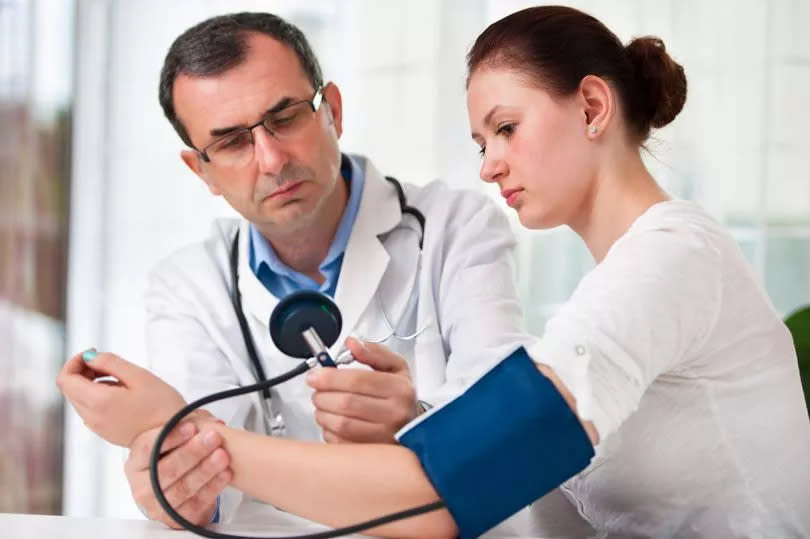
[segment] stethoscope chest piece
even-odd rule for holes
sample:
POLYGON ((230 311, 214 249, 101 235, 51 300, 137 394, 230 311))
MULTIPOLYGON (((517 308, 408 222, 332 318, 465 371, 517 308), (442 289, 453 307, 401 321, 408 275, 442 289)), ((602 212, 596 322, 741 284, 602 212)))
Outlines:
POLYGON ((323 366, 335 366, 325 349, 336 343, 342 328, 342 318, 338 307, 330 297, 320 292, 303 290, 291 294, 282 299, 274 309, 270 317, 269 328, 272 340, 277 348, 286 355, 303 359, 315 356, 323 366))

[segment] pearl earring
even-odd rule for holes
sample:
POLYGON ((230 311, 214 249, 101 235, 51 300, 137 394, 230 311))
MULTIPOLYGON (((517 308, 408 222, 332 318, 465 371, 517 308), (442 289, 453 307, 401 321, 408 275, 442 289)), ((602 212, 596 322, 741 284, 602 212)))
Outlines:
POLYGON ((595 134, 597 131, 597 127, 594 125, 589 125, 588 128, 589 133, 591 134, 595 134))

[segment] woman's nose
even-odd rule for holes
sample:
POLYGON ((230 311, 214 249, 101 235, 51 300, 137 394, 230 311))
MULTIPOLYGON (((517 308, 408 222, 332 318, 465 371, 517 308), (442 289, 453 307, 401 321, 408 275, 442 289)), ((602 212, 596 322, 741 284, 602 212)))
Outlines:
POLYGON ((507 174, 508 168, 504 160, 500 158, 486 156, 480 170, 480 178, 484 181, 489 183, 497 181, 507 174))

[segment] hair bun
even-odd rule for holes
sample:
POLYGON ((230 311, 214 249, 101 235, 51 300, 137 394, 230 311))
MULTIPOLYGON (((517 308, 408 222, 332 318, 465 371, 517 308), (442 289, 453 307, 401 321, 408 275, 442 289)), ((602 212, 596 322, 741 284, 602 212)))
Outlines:
POLYGON ((656 37, 646 36, 634 39, 625 47, 626 53, 635 70, 641 95, 646 105, 649 123, 653 127, 663 127, 672 121, 682 109, 686 99, 687 87, 686 79, 683 67, 674 61, 669 55, 662 40, 656 37))

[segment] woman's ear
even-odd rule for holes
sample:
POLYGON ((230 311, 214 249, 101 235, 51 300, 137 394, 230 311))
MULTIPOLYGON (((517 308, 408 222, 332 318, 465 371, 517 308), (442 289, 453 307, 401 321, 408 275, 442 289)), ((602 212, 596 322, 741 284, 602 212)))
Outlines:
POLYGON ((611 125, 616 109, 616 104, 613 92, 610 86, 603 78, 589 74, 581 80, 578 91, 583 109, 584 123, 583 128, 589 138, 595 139, 611 125))
POLYGON ((197 152, 192 150, 181 150, 180 155, 182 160, 192 171, 197 176, 205 183, 211 193, 216 196, 221 195, 221 191, 208 180, 202 169, 201 155, 197 152))

